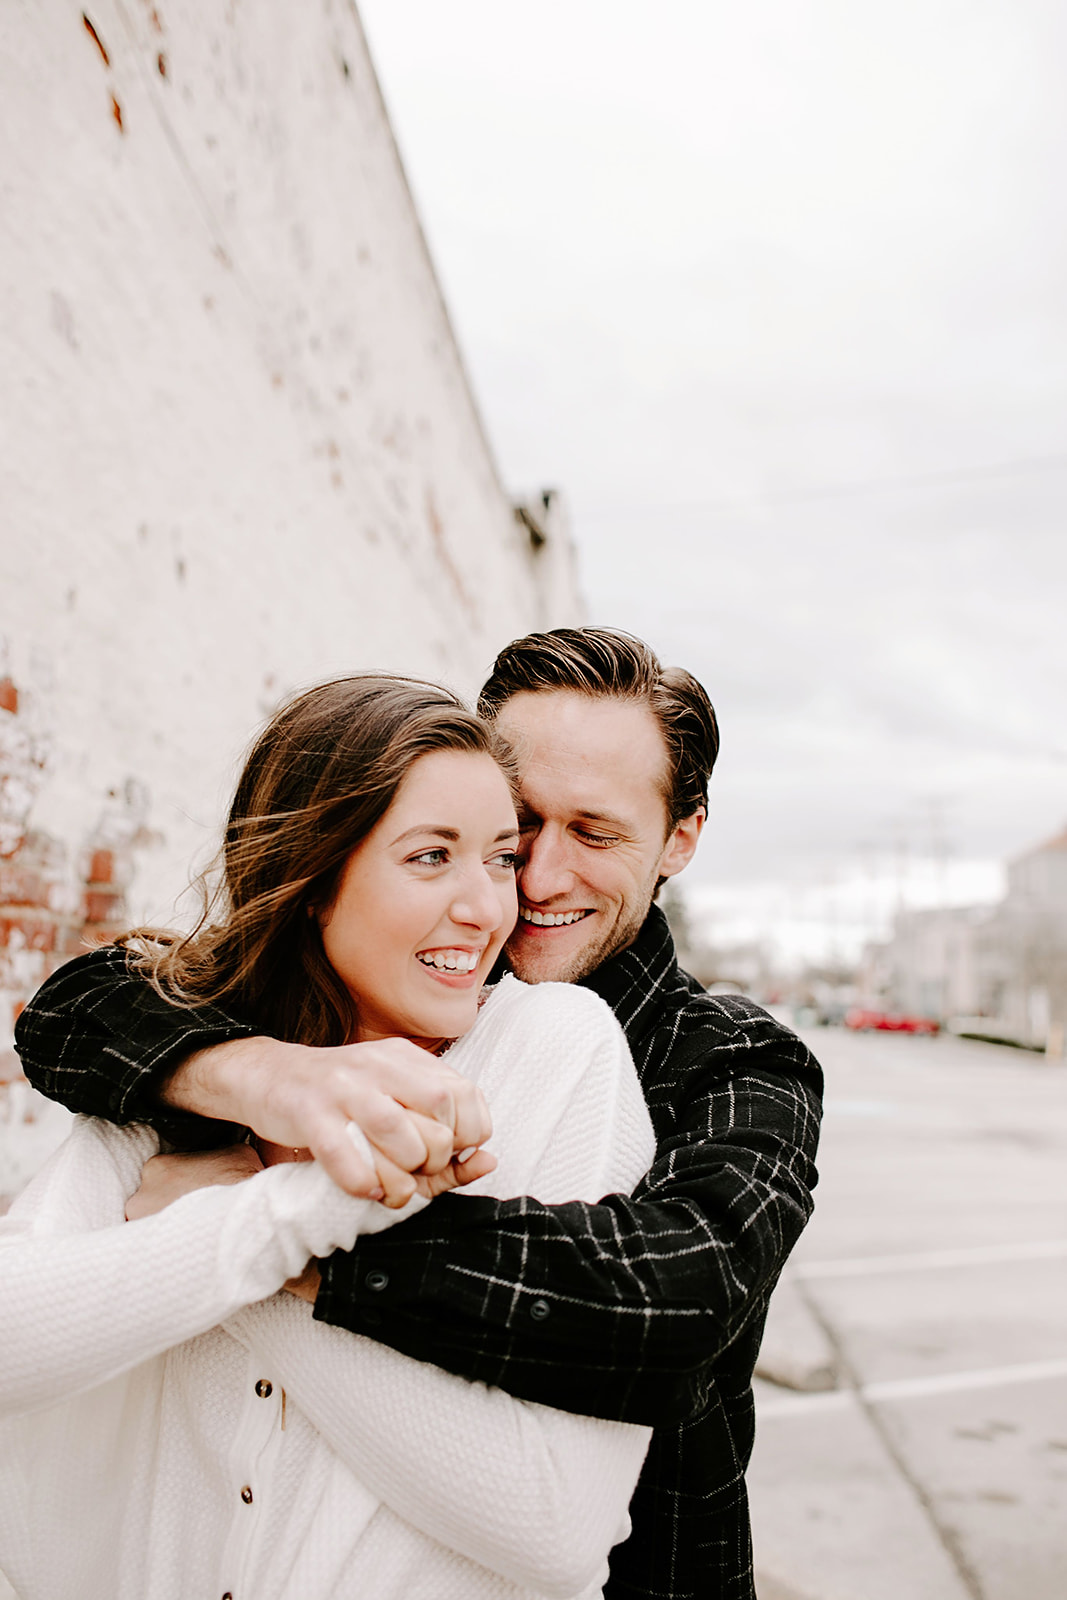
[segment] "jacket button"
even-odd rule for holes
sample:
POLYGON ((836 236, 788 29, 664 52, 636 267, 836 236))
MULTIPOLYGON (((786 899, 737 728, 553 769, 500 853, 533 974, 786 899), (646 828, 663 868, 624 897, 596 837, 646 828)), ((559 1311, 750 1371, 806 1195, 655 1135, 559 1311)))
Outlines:
POLYGON ((546 1319, 550 1313, 550 1307, 547 1301, 543 1299, 539 1299, 534 1301, 530 1308, 530 1314, 532 1319, 540 1321, 546 1319))
POLYGON ((246 1485, 241 1489, 240 1494, 242 1501, 246 1504, 251 1504, 253 1501, 253 1492, 250 1486, 246 1485))
POLYGON ((365 1279, 365 1284, 368 1289, 372 1291, 379 1292, 384 1290, 388 1286, 389 1280, 388 1274, 383 1271, 376 1270, 369 1273, 365 1279))
POLYGON ((360 1317, 363 1323, 370 1326, 379 1326, 383 1320, 380 1312, 373 1308, 366 1308, 360 1310, 360 1317))
POLYGON ((263 1398, 269 1397, 272 1393, 272 1384, 269 1380, 259 1379, 255 1385, 255 1392, 258 1397, 263 1398))

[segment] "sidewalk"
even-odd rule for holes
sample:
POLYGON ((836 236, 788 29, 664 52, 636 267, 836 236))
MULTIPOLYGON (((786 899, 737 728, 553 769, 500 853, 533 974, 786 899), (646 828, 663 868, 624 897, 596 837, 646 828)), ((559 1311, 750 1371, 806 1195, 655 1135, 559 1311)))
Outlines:
POLYGON ((808 1040, 826 1068, 828 1103, 816 1213, 773 1310, 760 1368, 801 1387, 757 1383, 757 1445, 750 1473, 759 1600, 1064 1600, 1067 1580, 1067 1071, 1040 1058, 978 1043, 816 1030, 808 1040))

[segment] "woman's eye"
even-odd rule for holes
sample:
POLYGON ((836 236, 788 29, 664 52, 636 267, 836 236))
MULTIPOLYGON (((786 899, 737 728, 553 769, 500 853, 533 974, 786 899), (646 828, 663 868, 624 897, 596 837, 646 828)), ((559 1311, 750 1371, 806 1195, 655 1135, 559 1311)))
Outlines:
POLYGON ((509 871, 515 871, 520 860, 516 851, 505 851, 499 853, 490 859, 489 865, 501 867, 509 871))
POLYGON ((416 864, 432 866, 442 865, 447 860, 448 854, 444 848, 435 848, 418 854, 408 859, 411 864, 416 864))

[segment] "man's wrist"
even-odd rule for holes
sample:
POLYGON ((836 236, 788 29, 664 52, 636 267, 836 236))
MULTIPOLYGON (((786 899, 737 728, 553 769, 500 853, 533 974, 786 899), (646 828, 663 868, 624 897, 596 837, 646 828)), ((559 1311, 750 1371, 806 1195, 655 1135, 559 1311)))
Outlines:
POLYGON ((177 1065, 160 1084, 159 1097, 164 1106, 211 1119, 248 1126, 245 1088, 249 1067, 256 1062, 262 1064, 264 1057, 278 1042, 265 1036, 255 1036, 224 1041, 194 1052, 177 1065))

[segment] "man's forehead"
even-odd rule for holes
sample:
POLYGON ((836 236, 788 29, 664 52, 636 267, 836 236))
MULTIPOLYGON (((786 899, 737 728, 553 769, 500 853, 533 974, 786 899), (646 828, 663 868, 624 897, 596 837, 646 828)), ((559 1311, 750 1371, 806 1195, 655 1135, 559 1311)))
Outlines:
POLYGON ((650 710, 638 701, 621 697, 590 696, 571 691, 543 691, 516 695, 501 708, 497 724, 516 750, 522 795, 535 809, 551 798, 554 809, 562 807, 591 820, 626 822, 629 811, 662 801, 667 752, 662 733, 650 710))

